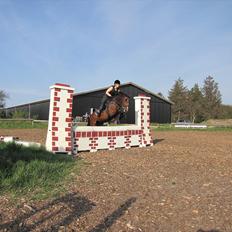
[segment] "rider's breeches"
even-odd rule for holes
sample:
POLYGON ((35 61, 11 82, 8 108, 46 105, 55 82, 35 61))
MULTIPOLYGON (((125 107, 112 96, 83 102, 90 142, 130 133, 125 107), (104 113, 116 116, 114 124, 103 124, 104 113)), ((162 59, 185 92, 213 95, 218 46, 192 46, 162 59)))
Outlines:
POLYGON ((107 101, 109 97, 105 94, 102 99, 101 102, 99 109, 101 112, 103 110, 107 101))

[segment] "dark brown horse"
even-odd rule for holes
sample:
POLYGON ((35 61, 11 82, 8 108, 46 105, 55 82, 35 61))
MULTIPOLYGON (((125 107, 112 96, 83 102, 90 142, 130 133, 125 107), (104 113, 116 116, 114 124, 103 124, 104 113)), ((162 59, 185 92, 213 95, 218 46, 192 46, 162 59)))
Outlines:
POLYGON ((119 92, 119 94, 111 98, 107 101, 105 109, 99 114, 95 113, 95 112, 90 115, 89 118, 88 122, 88 126, 99 126, 104 124, 102 123, 108 122, 117 117, 122 113, 124 113, 128 111, 129 107, 129 96, 121 92, 119 92))

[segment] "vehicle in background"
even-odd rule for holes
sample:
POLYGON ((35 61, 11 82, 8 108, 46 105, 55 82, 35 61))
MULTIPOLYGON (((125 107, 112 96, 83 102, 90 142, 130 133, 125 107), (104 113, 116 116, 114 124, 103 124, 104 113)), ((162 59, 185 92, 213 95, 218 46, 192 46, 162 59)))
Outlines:
POLYGON ((176 120, 178 121, 174 124, 194 124, 189 120, 176 120))

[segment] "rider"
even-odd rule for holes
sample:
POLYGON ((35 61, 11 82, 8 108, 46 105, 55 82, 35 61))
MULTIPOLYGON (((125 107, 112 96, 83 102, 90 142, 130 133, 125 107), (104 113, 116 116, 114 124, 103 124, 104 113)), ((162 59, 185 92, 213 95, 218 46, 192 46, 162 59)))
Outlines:
POLYGON ((106 91, 101 101, 101 104, 98 111, 99 113, 99 114, 104 110, 106 103, 110 98, 115 96, 118 95, 119 91, 120 93, 120 82, 119 80, 115 80, 114 83, 114 85, 110 86, 106 91))

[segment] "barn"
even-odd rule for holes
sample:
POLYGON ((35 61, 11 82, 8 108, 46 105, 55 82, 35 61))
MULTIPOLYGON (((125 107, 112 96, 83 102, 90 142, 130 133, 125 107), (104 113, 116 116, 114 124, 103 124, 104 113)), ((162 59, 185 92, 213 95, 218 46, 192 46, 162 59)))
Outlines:
MULTIPOLYGON (((127 94, 130 98, 130 105, 129 110, 125 117, 120 123, 135 123, 134 101, 133 97, 142 94, 151 97, 151 122, 156 123, 171 123, 171 108, 173 103, 167 99, 148 90, 132 82, 121 84, 121 91, 127 94)), ((90 91, 78 93, 74 94, 73 101, 73 117, 81 116, 90 111, 91 108, 98 108, 102 97, 107 88, 108 87, 97 89, 90 91)), ((7 116, 9 116, 12 112, 17 111, 23 111, 27 112, 29 118, 36 118, 40 120, 47 120, 49 112, 49 99, 44 100, 25 104, 7 108, 4 109, 7 116)))

